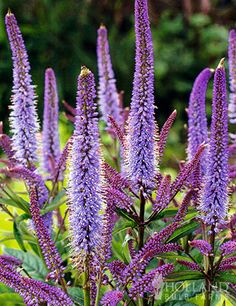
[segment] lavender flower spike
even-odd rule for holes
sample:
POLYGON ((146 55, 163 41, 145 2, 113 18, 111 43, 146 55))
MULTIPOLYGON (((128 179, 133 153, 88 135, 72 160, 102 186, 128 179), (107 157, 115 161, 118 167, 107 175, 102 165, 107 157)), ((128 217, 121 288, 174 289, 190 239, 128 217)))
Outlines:
POLYGON ((192 247, 199 249, 202 254, 208 256, 212 251, 212 246, 205 240, 193 240, 189 242, 189 245, 192 247))
POLYGON ((225 69, 223 68, 224 59, 222 59, 219 64, 215 72, 214 81, 212 112, 210 144, 208 156, 208 164, 203 195, 200 207, 200 211, 204 214, 203 219, 206 224, 214 226, 219 223, 223 223, 227 213, 228 205, 227 185, 228 183, 228 117, 227 106, 226 83, 225 69))
POLYGON ((153 188, 153 183, 156 172, 157 158, 157 150, 155 149, 156 129, 154 111, 154 58, 151 31, 149 21, 147 0, 135 0, 135 21, 136 43, 135 71, 134 76, 131 106, 129 117, 127 144, 127 150, 126 154, 128 173, 130 178, 138 187, 143 186, 144 187, 153 188))
POLYGON ((9 11, 5 19, 8 36, 12 53, 13 67, 13 78, 12 103, 10 117, 10 128, 13 135, 12 138, 12 143, 13 151, 15 151, 15 158, 25 166, 30 165, 38 159, 36 153, 37 147, 36 134, 39 129, 38 119, 36 109, 36 97, 30 73, 30 66, 28 61, 28 57, 22 36, 16 20, 15 16, 9 11))
POLYGON ((109 51, 109 45, 107 35, 107 28, 102 24, 98 30, 97 47, 98 66, 99 78, 99 102, 103 118, 110 127, 110 123, 107 116, 112 116, 118 124, 122 124, 121 111, 119 104, 119 97, 116 86, 116 81, 114 77, 114 73, 112 67, 111 59, 109 51))
POLYGON ((32 184, 30 187, 30 210, 35 230, 41 250, 44 257, 45 262, 48 268, 51 272, 49 277, 53 279, 57 279, 61 277, 63 271, 62 264, 62 260, 50 235, 46 227, 43 219, 40 213, 40 208, 38 198, 37 189, 32 184))
POLYGON ((113 290, 115 291, 110 291, 106 293, 103 297, 101 301, 101 305, 104 306, 115 306, 121 301, 123 297, 123 293, 122 292, 118 290, 113 290))
MULTIPOLYGON (((188 155, 188 161, 192 160, 200 144, 204 142, 207 143, 208 141, 208 134, 206 113, 205 106, 206 93, 208 82, 212 74, 212 69, 206 68, 199 74, 194 83, 192 91, 190 97, 188 111, 188 147, 187 151, 188 155)), ((205 173, 207 160, 206 152, 203 152, 201 159, 201 165, 202 173, 205 173)))
POLYGON ((48 68, 45 73, 45 81, 44 104, 44 108, 43 129, 42 133, 43 149, 43 166, 44 170, 53 175, 54 169, 53 165, 57 164, 60 156, 60 145, 59 141, 58 120, 58 98, 56 80, 55 75, 53 69, 48 68))
POLYGON ((229 102, 229 117, 230 123, 236 124, 236 30, 232 29, 229 33, 229 45, 228 49, 229 69, 230 89, 229 102))
POLYGON ((90 70, 83 66, 81 72, 78 78, 77 106, 76 111, 75 129, 72 146, 69 173, 69 189, 68 193, 70 202, 70 211, 69 220, 71 239, 71 245, 72 255, 77 258, 81 253, 92 254, 100 243, 100 239, 101 219, 98 213, 101 207, 102 200, 101 191, 101 166, 98 121, 96 109, 96 105, 94 101, 95 95, 95 83, 94 76, 90 70))

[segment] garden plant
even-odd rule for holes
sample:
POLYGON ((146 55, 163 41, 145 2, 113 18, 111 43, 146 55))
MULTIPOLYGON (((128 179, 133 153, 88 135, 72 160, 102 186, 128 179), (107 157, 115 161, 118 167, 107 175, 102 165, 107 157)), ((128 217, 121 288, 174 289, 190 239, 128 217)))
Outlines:
POLYGON ((95 83, 94 67, 82 66, 77 82, 76 109, 64 100, 65 116, 74 130, 64 147, 60 150, 59 123, 59 101, 55 74, 51 67, 45 70, 44 110, 42 132, 39 126, 36 91, 31 78, 29 60, 21 32, 13 13, 9 9, 5 21, 13 62, 13 85, 10 106, 10 136, 4 133, 3 124, 0 128, 0 145, 4 152, 1 161, 0 207, 2 211, 12 222, 12 233, 7 233, 1 243, 3 247, 0 257, 0 305, 4 299, 12 305, 58 305, 62 306, 79 305, 102 305, 106 306, 127 305, 145 306, 150 305, 236 305, 236 217, 234 204, 236 188, 234 181, 236 177, 235 157, 236 153, 236 136, 228 131, 228 121, 233 126, 236 122, 236 32, 233 28, 229 34, 228 57, 223 53, 217 67, 203 69, 196 78, 189 98, 186 154, 186 161, 180 161, 178 175, 166 173, 162 163, 169 132, 177 116, 175 109, 160 129, 154 117, 158 114, 158 98, 154 97, 154 55, 147 0, 135 0, 134 16, 135 20, 135 67, 130 108, 123 108, 123 92, 117 89, 109 48, 107 28, 103 24, 98 28, 97 37, 98 87, 95 83), (213 82, 211 122, 207 123, 206 108, 206 94, 209 82, 213 82), (16 248, 4 247, 4 243, 13 239, 18 243, 16 248), (227 74, 224 67, 227 60, 228 66, 227 74), (227 79, 229 79, 229 96, 227 90, 227 79), (20 181, 21 190, 15 188, 20 181))

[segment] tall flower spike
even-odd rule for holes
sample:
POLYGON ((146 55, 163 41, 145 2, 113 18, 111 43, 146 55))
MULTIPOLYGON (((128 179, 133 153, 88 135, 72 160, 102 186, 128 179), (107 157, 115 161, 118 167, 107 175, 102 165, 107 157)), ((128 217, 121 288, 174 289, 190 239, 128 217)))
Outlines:
POLYGON ((55 75, 53 69, 48 68, 45 73, 45 83, 44 102, 44 106, 43 129, 42 133, 43 149, 43 167, 45 171, 53 175, 54 169, 53 165, 57 164, 60 156, 59 129, 58 131, 58 100, 57 87, 55 75))
POLYGON ((168 135, 171 128, 175 120, 177 113, 177 112, 175 109, 168 118, 164 124, 162 128, 160 133, 160 137, 158 142, 158 146, 159 162, 160 162, 164 154, 164 151, 168 135))
POLYGON ((78 79, 77 106, 76 113, 75 129, 72 147, 69 174, 69 189, 68 193, 70 201, 70 208, 69 223, 71 238, 71 250, 73 255, 77 258, 83 253, 90 254, 95 251, 100 242, 101 219, 98 213, 101 207, 102 200, 101 193, 101 163, 99 137, 98 124, 96 105, 94 101, 95 95, 95 82, 94 77, 91 71, 83 66, 78 79))
POLYGON ((28 61, 28 57, 22 36, 15 17, 12 13, 8 12, 5 19, 8 36, 12 53, 13 67, 13 80, 12 101, 10 117, 10 129, 13 135, 12 138, 12 146, 15 153, 15 158, 24 165, 32 165, 33 162, 37 161, 37 157, 36 153, 37 147, 36 133, 38 132, 39 128, 36 106, 36 97, 30 73, 30 66, 28 61))
POLYGON ((229 44, 228 49, 229 69, 229 74, 230 86, 229 105, 229 119, 230 123, 235 124, 236 122, 236 30, 232 29, 229 33, 229 44))
POLYGON ((167 276, 169 273, 173 272, 174 268, 174 264, 164 264, 164 265, 152 270, 146 274, 136 281, 134 283, 132 287, 130 288, 129 293, 130 297, 134 298, 135 301, 138 297, 143 297, 145 293, 151 293, 153 296, 158 288, 155 288, 155 278, 157 275, 161 275, 163 277, 167 276))
MULTIPOLYGON (((204 142, 207 143, 208 139, 208 135, 207 122, 205 102, 208 82, 212 74, 212 69, 206 68, 198 75, 194 83, 189 102, 188 111, 188 150, 187 148, 188 161, 190 161, 195 155, 200 144, 204 142)), ((207 159, 206 152, 203 152, 201 159, 201 168, 203 175, 206 171, 206 167, 207 159)), ((194 175, 191 179, 194 180, 194 175)))
POLYGON ((192 247, 199 249, 202 254, 208 256, 212 251, 212 246, 205 240, 193 240, 189 242, 189 245, 192 247))
POLYGON ((214 83, 212 109, 212 116, 211 129, 210 144, 208 156, 208 161, 205 185, 202 199, 200 209, 203 215, 203 219, 206 224, 214 226, 219 223, 223 223, 227 213, 228 205, 227 185, 228 183, 228 117, 227 106, 226 83, 225 69, 223 68, 224 59, 222 59, 219 64, 215 72, 214 83))
POLYGON ((116 306, 123 298, 123 293, 121 291, 117 290, 112 290, 114 291, 110 291, 105 294, 101 300, 101 305, 104 306, 116 306))
POLYGON ((121 115, 121 110, 119 106, 119 97, 116 86, 116 82, 113 71, 112 66, 111 59, 109 51, 109 45, 107 35, 107 28, 102 24, 98 30, 97 47, 98 68, 99 78, 99 102, 103 118, 110 127, 110 123, 107 116, 112 116, 118 124, 122 124, 121 115))
POLYGON ((36 186, 30 186, 30 210, 35 230, 42 253, 44 257, 45 262, 49 270, 51 271, 50 276, 51 278, 56 279, 61 276, 62 270, 62 260, 58 252, 54 243, 51 238, 49 233, 46 227, 45 226, 44 221, 40 213, 40 209, 38 199, 37 191, 35 187, 36 186))
POLYGON ((156 129, 154 111, 154 59, 151 32, 148 15, 148 9, 147 0, 135 0, 135 21, 136 43, 136 49, 135 68, 131 106, 128 123, 127 150, 126 154, 128 173, 130 178, 138 187, 142 186, 148 188, 153 188, 156 171, 155 167, 157 166, 157 150, 155 149, 156 129))
POLYGON ((35 306, 40 305, 45 302, 48 302, 48 305, 69 305, 67 306, 74 305, 72 301, 65 293, 62 289, 49 285, 40 281, 24 277, 18 272, 14 269, 15 267, 8 261, 0 257, 0 266, 1 270, 0 277, 0 281, 12 288, 22 296, 26 305, 29 306, 35 306))

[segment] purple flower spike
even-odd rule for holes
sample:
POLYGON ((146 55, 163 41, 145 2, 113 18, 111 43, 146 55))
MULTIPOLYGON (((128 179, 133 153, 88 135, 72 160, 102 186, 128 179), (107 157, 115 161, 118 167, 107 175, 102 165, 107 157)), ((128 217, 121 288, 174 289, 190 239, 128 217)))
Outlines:
POLYGON ((101 305, 104 306, 116 306, 123 298, 123 294, 122 292, 118 290, 113 290, 115 291, 110 291, 105 294, 101 300, 101 305))
POLYGON ((44 104, 44 108, 43 129, 42 133, 43 151, 43 167, 45 171, 53 175, 54 169, 53 165, 57 164, 60 156, 59 129, 58 131, 58 98, 56 80, 54 72, 51 68, 48 68, 45 73, 45 81, 44 104))
POLYGON ((37 191, 35 187, 34 186, 30 186, 30 210, 35 230, 42 253, 44 257, 45 262, 48 268, 51 272, 50 277, 54 279, 59 279, 57 278, 61 276, 62 268, 62 260, 57 250, 55 245, 50 236, 49 232, 45 226, 44 221, 40 213, 40 209, 38 199, 37 191))
MULTIPOLYGON (((75 129, 72 147, 69 174, 69 187, 68 192, 70 203, 70 211, 69 220, 71 240, 71 250, 74 257, 78 258, 81 253, 88 254, 92 254, 100 243, 101 218, 98 214, 102 204, 101 187, 101 165, 98 121, 96 109, 96 105, 94 101, 95 95, 95 82, 94 77, 91 71, 83 66, 78 79, 77 106, 76 112, 75 129)), ((82 259, 87 256, 80 256, 82 259)))
POLYGON ((208 155, 208 160, 206 178, 203 195, 200 207, 200 211, 204 214, 203 219, 206 224, 214 226, 218 224, 223 223, 227 213, 228 207, 228 197, 227 193, 228 175, 228 118, 227 103, 225 70, 223 66, 224 60, 221 60, 215 72, 214 81, 212 112, 210 144, 208 155))
POLYGON ((7 264, 14 266, 12 267, 16 267, 22 265, 22 261, 17 258, 13 257, 14 256, 5 255, 1 255, 0 257, 0 261, 1 260, 5 261, 7 264))
POLYGON ((174 216, 174 220, 179 222, 183 220, 186 214, 192 198, 193 196, 193 192, 191 189, 185 196, 180 207, 179 208, 177 213, 175 217, 174 216))
POLYGON ((199 145, 198 149, 192 160, 186 164, 181 168, 181 170, 175 179, 171 186, 171 193, 170 198, 172 198, 179 192, 183 185, 184 184, 191 173, 193 173, 197 167, 199 163, 201 156, 207 145, 203 143, 204 144, 199 145))
POLYGON ((177 260, 178 263, 190 269, 191 270, 197 271, 201 271, 201 267, 196 263, 184 260, 177 260))
POLYGON ((180 250, 180 246, 174 243, 164 244, 166 240, 170 237, 180 224, 177 222, 173 222, 166 227, 158 233, 156 233, 149 239, 141 250, 137 254, 123 272, 123 276, 122 281, 125 286, 129 281, 136 280, 137 276, 141 275, 152 258, 158 254, 161 253, 176 251, 180 250))
POLYGON ((36 135, 39 129, 36 107, 36 97, 30 73, 30 66, 28 61, 28 57, 22 36, 15 17, 11 12, 8 12, 5 19, 7 32, 12 53, 13 67, 13 78, 12 103, 10 117, 10 128, 13 135, 12 138, 12 147, 15 152, 15 158, 25 166, 30 165, 37 160, 37 144, 36 135))
POLYGON ((161 276, 160 286, 163 282, 163 278, 174 270, 174 265, 172 264, 166 264, 164 265, 153 270, 152 270, 146 274, 136 281, 134 283, 132 287, 129 291, 129 293, 130 297, 136 300, 139 297, 143 297, 145 293, 151 293, 152 295, 156 294, 159 289, 161 288, 157 288, 157 280, 157 276, 161 276))
POLYGON ((154 182, 157 169, 157 151, 155 142, 157 130, 155 122, 154 109, 154 58, 151 31, 149 21, 147 0, 135 0, 135 22, 136 44, 135 71, 134 76, 131 106, 128 123, 127 149, 126 156, 127 171, 130 178, 138 187, 143 187, 149 189, 153 189, 155 186, 154 182))
POLYGON ((222 256, 228 255, 232 253, 235 253, 236 251, 236 242, 234 241, 230 241, 226 242, 220 246, 220 250, 222 254, 222 256))
POLYGON ((207 241, 203 240, 192 240, 194 241, 190 241, 189 244, 191 247, 199 249, 199 250, 202 254, 207 256, 212 252, 212 248, 211 246, 207 241))
POLYGON ((112 66, 111 59, 109 51, 109 45, 107 35, 107 28, 102 24, 98 30, 97 49, 98 64, 99 80, 99 102, 103 118, 110 127, 110 123, 107 116, 112 116, 118 124, 122 124, 121 111, 119 104, 119 96, 116 87, 116 82, 113 71, 112 66))
POLYGON ((164 151, 168 135, 171 128, 175 120, 177 113, 177 112, 175 109, 168 118, 164 124, 162 128, 160 133, 160 137, 158 143, 158 148, 159 160, 160 162, 164 154, 164 151))
POLYGON ((221 265, 228 265, 236 262, 236 256, 234 256, 232 257, 226 258, 222 260, 221 265))
POLYGON ((73 304, 72 300, 59 288, 49 285, 40 281, 24 277, 18 272, 14 268, 9 262, 4 259, 0 258, 0 266, 1 270, 0 277, 0 282, 2 282, 8 286, 12 288, 21 295, 24 301, 27 306, 37 306, 45 303, 45 301, 47 305, 65 305, 72 306, 73 304))
POLYGON ((126 267, 126 265, 122 262, 119 260, 115 260, 111 262, 108 265, 110 271, 112 275, 114 280, 115 280, 119 283, 122 283, 122 274, 124 270, 126 267))
POLYGON ((228 49, 229 67, 229 72, 230 86, 229 105, 229 117, 230 123, 235 124, 236 122, 236 30, 232 29, 229 33, 229 45, 228 49))
POLYGON ((115 206, 113 202, 108 196, 108 193, 106 196, 106 207, 105 212, 103 217, 101 247, 99 254, 100 253, 101 260, 100 258, 100 264, 102 267, 106 260, 110 259, 112 255, 112 251, 111 247, 112 243, 112 232, 116 221, 116 217, 115 206))
POLYGON ((171 177, 170 175, 166 175, 162 180, 158 189, 155 201, 153 204, 153 211, 156 212, 157 212, 163 209, 168 205, 170 197, 170 191, 171 177))
MULTIPOLYGON (((194 83, 192 91, 190 97, 188 111, 188 147, 187 151, 188 155, 188 162, 192 159, 196 153, 198 148, 201 143, 208 143, 208 134, 206 112, 205 101, 208 82, 212 74, 212 69, 206 68, 198 75, 194 83)), ((206 152, 204 152, 201 157, 201 167, 203 175, 206 171, 206 167, 207 159, 206 152)))
POLYGON ((224 264, 220 264, 219 269, 217 270, 221 271, 234 270, 236 270, 236 265, 228 264, 222 265, 224 264))

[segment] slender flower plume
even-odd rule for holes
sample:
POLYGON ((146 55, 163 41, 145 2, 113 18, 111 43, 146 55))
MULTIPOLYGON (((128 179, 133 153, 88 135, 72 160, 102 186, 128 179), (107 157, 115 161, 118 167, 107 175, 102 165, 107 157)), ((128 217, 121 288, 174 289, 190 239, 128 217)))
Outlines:
POLYGON ((189 245, 192 247, 199 249, 202 254, 208 256, 212 251, 212 246, 205 240, 193 240, 189 242, 189 245))
POLYGON ((220 266, 223 265, 221 266, 228 265, 229 265, 236 262, 236 256, 232 256, 234 257, 231 257, 223 259, 220 265, 220 266))
MULTIPOLYGON (((192 160, 197 151, 200 144, 208 142, 208 132, 206 112, 206 96, 207 86, 210 78, 212 74, 213 70, 206 68, 198 75, 194 83, 191 93, 189 101, 188 112, 188 142, 187 155, 188 161, 192 160)), ((203 177, 206 172, 207 158, 207 149, 202 154, 197 166, 188 179, 188 184, 197 191, 196 192, 195 199, 197 204, 199 201, 200 195, 199 191, 201 187, 203 177)))
POLYGON ((66 167, 67 160, 72 147, 73 140, 73 136, 71 136, 68 140, 63 149, 58 160, 58 162, 55 166, 54 181, 57 181, 59 177, 60 179, 60 174, 61 174, 65 171, 66 167))
POLYGON ((113 71, 109 49, 109 45, 107 35, 107 28, 102 24, 98 30, 97 47, 98 68, 99 78, 99 102, 103 118, 110 127, 110 123, 107 116, 112 116, 117 123, 120 124, 122 123, 121 112, 119 105, 119 96, 116 87, 116 82, 113 71))
POLYGON ((158 148, 159 160, 160 162, 163 156, 166 143, 169 132, 175 120, 177 113, 177 112, 175 109, 168 118, 164 124, 162 128, 160 133, 160 137, 158 143, 158 148))
POLYGON ((153 204, 153 211, 155 212, 159 211, 163 209, 168 205, 170 197, 170 187, 171 179, 170 175, 166 175, 162 180, 159 186, 156 197, 155 201, 153 204))
POLYGON ((114 280, 116 280, 120 285, 122 282, 123 272, 127 266, 125 265, 127 264, 125 264, 119 260, 115 260, 111 262, 108 265, 110 271, 112 275, 114 280))
POLYGON ((55 245, 50 236, 49 232, 45 226, 44 221, 40 213, 40 209, 37 192, 36 188, 34 186, 30 186, 30 210, 35 230, 42 253, 44 257, 45 262, 48 268, 51 271, 50 278, 55 279, 59 279, 63 270, 62 267, 62 260, 57 250, 55 245))
POLYGON ((71 250, 74 257, 78 258, 81 253, 92 254, 100 243, 101 217, 98 214, 102 204, 101 189, 101 163, 98 124, 96 105, 94 101, 95 95, 95 82, 94 77, 91 71, 83 66, 78 80, 77 104, 75 126, 71 155, 69 174, 69 189, 68 193, 70 202, 70 208, 69 223, 71 238, 71 250))
POLYGON ((106 293, 103 297, 101 301, 101 305, 104 306, 116 306, 123 298, 123 294, 122 292, 118 290, 113 290, 115 291, 110 291, 106 293))
POLYGON ((108 164, 104 162, 102 165, 102 167, 104 174, 106 180, 111 186, 112 187, 116 189, 120 189, 122 190, 126 188, 128 189, 130 186, 130 185, 129 181, 113 168, 108 164))
POLYGON ((185 196, 180 207, 179 208, 177 213, 175 217, 174 218, 175 221, 181 222, 184 218, 186 214, 192 198, 193 194, 192 190, 190 190, 185 196))
POLYGON ((180 246, 176 243, 172 243, 164 244, 165 242, 172 234, 177 228, 180 224, 177 222, 173 222, 166 227, 158 233, 156 233, 149 239, 141 250, 137 254, 123 272, 123 277, 122 281, 124 285, 129 282, 135 279, 142 274, 148 264, 153 257, 160 253, 170 252, 180 250, 180 246))
POLYGON ((44 110, 43 125, 42 138, 43 144, 42 142, 43 148, 43 167, 45 171, 53 175, 55 166, 58 162, 60 155, 59 131, 58 128, 58 97, 56 80, 55 75, 53 69, 48 68, 45 73, 45 80, 44 103, 44 110))
POLYGON ((235 124, 236 122, 236 30, 232 29, 229 33, 229 44, 228 49, 229 69, 229 74, 230 86, 229 105, 229 117, 230 123, 235 124))
POLYGON ((198 149, 193 158, 193 159, 182 167, 181 170, 175 179, 171 186, 171 193, 170 198, 172 198, 179 192, 183 185, 184 184, 191 173, 193 173, 198 166, 201 156, 207 145, 206 144, 202 144, 200 145, 199 145, 198 149))
POLYGON ((37 146, 36 133, 38 132, 39 128, 36 106, 36 97, 30 73, 30 67, 27 53, 21 33, 14 15, 9 11, 5 19, 7 32, 12 53, 13 67, 13 80, 12 101, 10 117, 10 128, 13 135, 12 138, 12 147, 15 152, 15 158, 25 166, 32 166, 33 162, 37 161, 37 153, 36 155, 37 146))
POLYGON ((0 277, 0 281, 12 288, 22 296, 26 305, 29 306, 31 305, 34 306, 42 305, 40 304, 46 302, 50 305, 65 305, 72 306, 73 304, 72 300, 59 288, 49 285, 40 281, 24 277, 18 272, 14 268, 14 263, 12 267, 12 265, 9 261, 4 259, 5 258, 0 258, 0 266, 1 270, 0 277))
POLYGON ((136 281, 134 283, 129 291, 129 295, 136 300, 139 297, 143 297, 145 293, 150 293, 154 296, 156 290, 160 288, 155 288, 155 279, 157 275, 161 275, 162 277, 163 278, 174 270, 174 265, 172 264, 166 264, 162 266, 152 270, 146 274, 136 281))
POLYGON ((201 267, 196 263, 185 260, 179 260, 178 258, 177 262, 182 265, 190 269, 191 270, 197 271, 201 271, 201 267))
POLYGON ((219 223, 223 223, 227 213, 228 205, 227 185, 228 183, 228 120, 227 103, 225 70, 223 66, 224 60, 221 60, 215 72, 214 83, 212 109, 212 118, 211 127, 210 144, 208 156, 208 162, 205 185, 202 199, 200 209, 203 215, 203 219, 206 224, 214 226, 219 223))
MULTIPOLYGON (((196 153, 198 148, 200 144, 208 142, 208 134, 206 112, 205 101, 208 82, 212 74, 212 69, 206 68, 198 75, 194 83, 192 91, 190 97, 188 109, 188 147, 187 151, 188 157, 188 161, 192 160, 192 159, 196 153)), ((206 170, 206 158, 207 160, 206 152, 204 152, 201 157, 201 169, 204 174, 206 170)))
POLYGON ((126 155, 127 171, 130 178, 138 187, 142 186, 148 188, 153 188, 156 171, 157 161, 157 152, 155 143, 156 139, 156 128, 154 112, 154 58, 151 31, 149 21, 147 0, 135 0, 135 22, 136 44, 136 49, 135 68, 131 106, 128 122, 127 150, 126 155))
MULTIPOLYGON (((0 169, 0 173, 3 173, 10 177, 14 178, 23 179, 30 189, 31 186, 35 186, 37 190, 37 194, 39 206, 41 209, 48 199, 48 190, 46 187, 42 177, 38 174, 33 171, 32 171, 27 168, 19 166, 15 166, 17 167, 8 168, 10 169, 4 168, 0 169)), ((50 232, 52 228, 52 212, 49 212, 43 215, 44 224, 50 232)))
POLYGON ((229 241, 227 242, 226 242, 219 247, 221 248, 219 248, 222 253, 222 256, 228 255, 232 253, 235 253, 236 251, 236 242, 234 241, 229 241))

